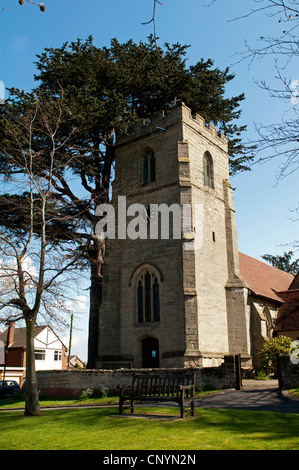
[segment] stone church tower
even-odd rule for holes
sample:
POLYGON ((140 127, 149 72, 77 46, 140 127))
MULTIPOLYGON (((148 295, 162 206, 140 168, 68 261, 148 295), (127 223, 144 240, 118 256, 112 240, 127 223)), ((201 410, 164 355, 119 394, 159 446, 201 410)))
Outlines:
POLYGON ((119 139, 117 146, 115 176, 112 203, 116 214, 115 231, 107 242, 103 282, 103 300, 99 310, 99 352, 96 365, 101 368, 104 361, 131 361, 132 367, 178 367, 219 365, 224 355, 237 353, 249 359, 250 343, 244 284, 240 276, 233 193, 229 180, 229 167, 226 137, 218 134, 212 125, 207 126, 199 115, 192 116, 190 111, 183 103, 167 111, 155 114, 151 121, 137 124, 128 135, 119 139), (153 229, 155 220, 159 222, 159 231, 153 229))

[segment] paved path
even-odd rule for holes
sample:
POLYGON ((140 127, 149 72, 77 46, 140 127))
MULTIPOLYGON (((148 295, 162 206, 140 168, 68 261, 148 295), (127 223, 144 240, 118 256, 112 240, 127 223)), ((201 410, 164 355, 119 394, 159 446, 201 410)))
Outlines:
MULTIPOLYGON (((232 389, 212 393, 196 399, 196 408, 217 408, 242 409, 254 411, 263 411, 299 414, 299 400, 292 399, 279 392, 277 380, 258 381, 256 380, 245 380, 240 391, 232 389)), ((118 404, 108 405, 97 405, 83 406, 87 408, 102 407, 114 407, 118 404)), ((5 409, 0 407, 0 411, 18 411, 21 409, 5 409)), ((125 417, 129 416, 133 417, 135 415, 120 415, 125 417)), ((153 403, 152 406, 157 406, 157 403, 153 403)), ((165 403, 161 403, 160 406, 165 406, 165 403)), ((172 406, 177 406, 172 403, 168 404, 172 406)), ((71 407, 64 407, 68 409, 71 407)), ((56 409, 54 407, 50 409, 56 409)))
POLYGON ((196 407, 211 408, 219 408, 244 409, 254 411, 263 411, 299 414, 299 400, 296 400, 288 398, 279 392, 277 380, 255 381, 257 380, 243 380, 242 390, 226 390, 213 394, 208 394, 201 398, 196 400, 196 407))

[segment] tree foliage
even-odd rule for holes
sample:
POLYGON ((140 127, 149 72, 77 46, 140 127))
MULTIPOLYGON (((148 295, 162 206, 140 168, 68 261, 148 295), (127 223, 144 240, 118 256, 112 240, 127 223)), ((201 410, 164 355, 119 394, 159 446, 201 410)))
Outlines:
POLYGON ((212 123, 230 139, 231 172, 247 169, 248 158, 242 158, 241 134, 245 127, 236 125, 241 113, 240 104, 244 98, 243 94, 230 98, 225 97, 225 87, 234 77, 227 67, 224 71, 215 68, 212 59, 205 60, 201 59, 195 66, 186 67, 186 57, 188 46, 177 44, 171 45, 165 44, 164 48, 157 48, 153 37, 149 37, 149 42, 136 44, 131 40, 122 45, 114 38, 109 48, 98 48, 94 46, 92 36, 84 42, 79 40, 55 49, 49 47, 39 56, 36 65, 39 72, 36 76, 41 88, 51 90, 51 93, 58 94, 61 87, 70 103, 81 116, 81 122, 87 130, 85 136, 94 138, 94 132, 105 146, 113 130, 116 137, 127 130, 136 120, 149 117, 156 111, 170 107, 172 102, 177 99, 181 100, 195 112, 201 114, 203 118, 212 123))
POLYGON ((292 258, 294 254, 293 250, 288 252, 284 252, 283 255, 276 255, 276 256, 268 254, 263 255, 262 258, 273 266, 284 271, 292 274, 295 275, 298 273, 299 269, 299 259, 292 261, 292 258))

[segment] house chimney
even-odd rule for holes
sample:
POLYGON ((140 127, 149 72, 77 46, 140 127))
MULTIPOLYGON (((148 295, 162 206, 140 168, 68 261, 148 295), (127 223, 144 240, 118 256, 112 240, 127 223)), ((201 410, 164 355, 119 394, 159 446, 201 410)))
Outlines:
POLYGON ((14 340, 14 336, 15 322, 11 321, 9 323, 7 337, 7 347, 8 347, 12 344, 14 340))

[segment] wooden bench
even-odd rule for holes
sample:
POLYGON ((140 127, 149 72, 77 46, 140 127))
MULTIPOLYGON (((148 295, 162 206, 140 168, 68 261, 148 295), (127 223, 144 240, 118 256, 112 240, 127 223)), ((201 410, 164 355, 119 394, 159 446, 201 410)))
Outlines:
POLYGON ((108 362, 103 362, 102 369, 116 370, 119 369, 130 369, 131 367, 131 361, 127 361, 117 362, 112 361, 108 362))
POLYGON ((195 382, 195 373, 190 374, 171 375, 144 374, 140 375, 134 374, 131 388, 127 391, 124 386, 120 387, 119 402, 119 414, 122 414, 125 402, 130 400, 130 407, 131 413, 134 413, 134 404, 136 400, 144 402, 144 401, 159 402, 175 402, 179 404, 181 418, 185 418, 185 399, 190 400, 190 407, 191 415, 194 416, 195 382))

